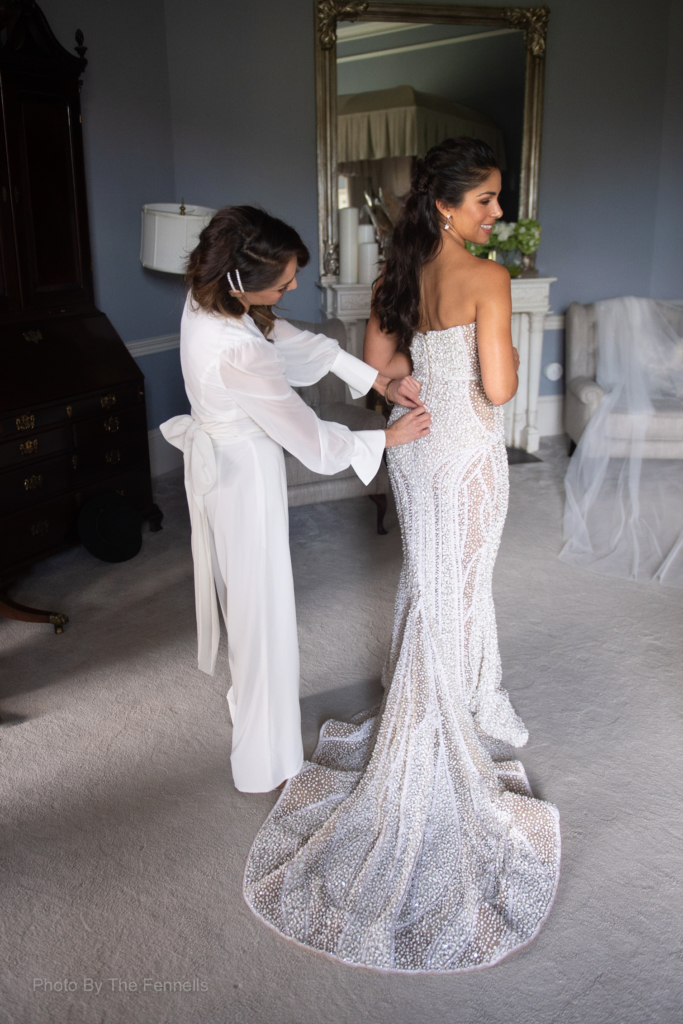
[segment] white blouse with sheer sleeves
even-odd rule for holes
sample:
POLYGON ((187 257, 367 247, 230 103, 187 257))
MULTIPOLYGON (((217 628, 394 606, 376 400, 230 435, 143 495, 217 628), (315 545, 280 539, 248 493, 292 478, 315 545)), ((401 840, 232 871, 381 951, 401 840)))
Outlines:
POLYGON ((378 470, 386 443, 384 430, 351 432, 345 425, 320 420, 291 387, 311 385, 331 370, 359 393, 367 392, 376 378, 376 371, 344 352, 335 340, 295 328, 285 321, 276 321, 273 342, 266 340, 249 315, 234 319, 211 315, 193 307, 188 296, 182 318, 180 356, 185 385, 193 415, 177 416, 160 425, 163 436, 185 454, 185 482, 191 516, 198 638, 198 662, 201 670, 213 675, 219 634, 209 536, 204 497, 218 482, 217 462, 232 444, 254 435, 267 435, 316 473, 333 474, 352 466, 364 484, 370 482, 378 470))
POLYGON ((192 308, 187 300, 181 326, 181 360, 186 389, 192 408, 192 415, 214 439, 261 429, 316 473, 335 474, 351 465, 363 482, 370 483, 379 468, 385 445, 384 430, 351 432, 345 425, 320 420, 291 387, 315 384, 328 372, 333 372, 348 384, 355 398, 367 393, 377 377, 376 371, 344 351, 334 339, 295 328, 284 320, 275 321, 272 341, 266 340, 248 314, 238 319, 214 316, 192 308))
POLYGON ((276 348, 285 361, 285 374, 290 384, 295 387, 308 386, 315 383, 328 372, 333 373, 348 384, 353 398, 360 398, 368 392, 376 380, 377 371, 340 348, 337 341, 322 334, 317 334, 296 328, 285 320, 276 320, 271 334, 276 348))
MULTIPOLYGON (((385 432, 377 430, 353 432, 341 424, 321 420, 291 387, 288 379, 294 378, 301 387, 305 377, 307 382, 316 382, 326 372, 325 363, 331 361, 322 344, 310 345, 313 357, 305 362, 301 359, 287 368, 282 349, 261 338, 251 335, 248 340, 226 348, 221 357, 220 376, 228 394, 269 436, 302 462, 311 471, 327 475, 333 474, 351 465, 365 485, 375 477, 385 446, 385 432)), ((332 353, 332 365, 336 362, 342 350, 332 353)), ((314 342, 321 336, 311 336, 314 342)))

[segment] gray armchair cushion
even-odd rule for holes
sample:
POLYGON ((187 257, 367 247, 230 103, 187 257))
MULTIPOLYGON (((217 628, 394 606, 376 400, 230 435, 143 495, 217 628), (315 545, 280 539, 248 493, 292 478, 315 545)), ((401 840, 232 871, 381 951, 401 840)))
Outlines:
POLYGON ((573 301, 567 309, 565 320, 567 351, 567 380, 582 377, 595 379, 597 366, 595 330, 595 304, 582 305, 573 301))
POLYGON ((593 413, 597 408, 605 394, 604 389, 598 384, 596 380, 588 377, 577 377, 569 381, 568 388, 581 402, 589 406, 593 407, 593 413))
MULTIPOLYGON (((644 436, 644 441, 683 442, 683 409, 680 400, 674 399, 653 399, 654 415, 648 420, 644 436)), ((633 417, 624 412, 614 411, 609 416, 606 427, 606 434, 609 439, 632 439, 634 430, 633 417)))
POLYGON ((358 406, 339 402, 326 404, 321 406, 318 413, 321 419, 342 424, 354 431, 363 430, 383 429, 386 424, 384 416, 380 413, 358 406))
MULTIPOLYGON (((566 314, 567 374, 568 381, 565 405, 565 428, 572 441, 578 443, 588 423, 602 402, 605 392, 595 379, 597 363, 595 304, 571 303, 566 314)), ((654 402, 654 414, 649 421, 644 439, 643 458, 683 458, 683 418, 680 401, 663 399, 654 402)), ((616 410, 610 414, 606 429, 606 437, 610 440, 610 457, 628 457, 631 453, 633 430, 632 417, 616 410)), ((683 335, 683 304, 661 303, 660 308, 676 332, 683 335)))

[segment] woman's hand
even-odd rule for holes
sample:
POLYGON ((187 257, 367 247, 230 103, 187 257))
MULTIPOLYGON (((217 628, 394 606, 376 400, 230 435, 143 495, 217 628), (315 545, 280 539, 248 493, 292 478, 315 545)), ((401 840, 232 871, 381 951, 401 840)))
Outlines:
POLYGON ((406 444, 425 436, 430 433, 431 416, 424 406, 424 404, 402 416, 385 431, 386 439, 386 447, 406 444))
POLYGON ((411 376, 407 376, 389 381, 386 391, 386 397, 388 401, 410 408, 415 408, 424 407, 424 403, 420 399, 421 384, 411 376))
POLYGON ((520 361, 518 350, 513 345, 513 357, 515 369, 515 373, 519 371, 520 361))

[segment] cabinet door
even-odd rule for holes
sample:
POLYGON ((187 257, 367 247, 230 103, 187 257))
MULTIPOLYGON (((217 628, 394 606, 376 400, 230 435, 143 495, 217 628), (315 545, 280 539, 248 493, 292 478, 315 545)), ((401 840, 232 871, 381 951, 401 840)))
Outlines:
POLYGON ((5 142, 5 121, 2 102, 0 102, 0 311, 21 309, 21 301, 16 254, 15 234, 11 198, 10 181, 5 142))
POLYGON ((14 214, 23 308, 66 311, 70 305, 92 301, 92 289, 78 91, 78 81, 55 75, 38 76, 3 72, 2 76, 10 175, 11 198, 14 214))

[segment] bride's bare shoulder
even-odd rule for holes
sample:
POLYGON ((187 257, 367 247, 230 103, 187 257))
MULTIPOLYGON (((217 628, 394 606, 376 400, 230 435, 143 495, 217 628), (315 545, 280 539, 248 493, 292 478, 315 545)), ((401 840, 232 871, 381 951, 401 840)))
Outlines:
POLYGON ((469 265, 468 269, 472 277, 472 281, 478 289, 497 292, 501 290, 511 293, 511 279, 508 270, 500 264, 489 259, 473 258, 473 262, 469 265))

